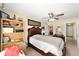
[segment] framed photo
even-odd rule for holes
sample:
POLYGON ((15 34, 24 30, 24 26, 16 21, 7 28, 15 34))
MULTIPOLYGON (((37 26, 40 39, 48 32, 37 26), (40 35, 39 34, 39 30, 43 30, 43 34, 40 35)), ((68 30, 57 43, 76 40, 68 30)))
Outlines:
POLYGON ((28 20, 28 25, 33 26, 41 26, 41 22, 36 21, 29 19, 28 20))

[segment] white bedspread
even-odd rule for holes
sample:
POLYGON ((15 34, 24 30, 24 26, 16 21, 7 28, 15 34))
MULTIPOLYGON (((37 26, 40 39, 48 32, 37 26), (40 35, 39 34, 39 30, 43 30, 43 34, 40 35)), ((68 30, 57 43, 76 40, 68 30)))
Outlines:
POLYGON ((64 44, 63 40, 60 38, 49 36, 39 35, 35 35, 31 37, 30 38, 29 42, 36 47, 41 50, 45 52, 46 53, 50 52, 51 53, 56 54, 54 55, 61 56, 63 54, 62 51, 64 44))

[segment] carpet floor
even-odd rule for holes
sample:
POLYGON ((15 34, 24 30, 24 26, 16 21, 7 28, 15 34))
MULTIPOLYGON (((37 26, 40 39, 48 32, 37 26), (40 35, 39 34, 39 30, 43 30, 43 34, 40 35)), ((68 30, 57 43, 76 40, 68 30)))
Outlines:
POLYGON ((79 48, 77 48, 77 44, 76 40, 68 40, 66 43, 67 50, 65 51, 67 51, 66 54, 68 56, 79 56, 79 48))

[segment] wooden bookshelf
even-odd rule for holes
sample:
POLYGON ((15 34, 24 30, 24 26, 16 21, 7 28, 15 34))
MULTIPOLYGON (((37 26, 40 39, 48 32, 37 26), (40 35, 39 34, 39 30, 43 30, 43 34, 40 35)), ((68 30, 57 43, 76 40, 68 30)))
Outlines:
MULTIPOLYGON (((10 42, 23 41, 24 41, 24 31, 23 24, 23 20, 12 20, 3 18, 2 20, 1 18, 2 30, 3 28, 13 28, 13 32, 11 33, 9 33, 3 32, 3 29, 2 32, 2 42, 4 39, 4 37, 9 37, 10 38, 10 42)), ((4 42, 2 44, 6 44, 4 42)), ((9 43, 9 42, 8 41, 8 43, 9 43)), ((3 46, 4 46, 5 45, 3 45, 3 46)))
POLYGON ((16 32, 12 33, 5 33, 4 36, 8 37, 12 40, 14 41, 23 40, 24 38, 24 33, 22 32, 16 32))

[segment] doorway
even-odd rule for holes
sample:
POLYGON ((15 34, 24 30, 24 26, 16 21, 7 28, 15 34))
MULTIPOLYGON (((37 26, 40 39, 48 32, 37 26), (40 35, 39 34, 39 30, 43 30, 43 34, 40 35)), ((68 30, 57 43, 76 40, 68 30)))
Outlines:
POLYGON ((66 36, 67 40, 75 40, 74 35, 74 24, 76 23, 67 23, 66 26, 66 36))
POLYGON ((66 26, 66 44, 67 50, 66 55, 71 56, 79 55, 78 51, 79 51, 79 49, 77 47, 76 32, 76 23, 67 23, 66 26))

